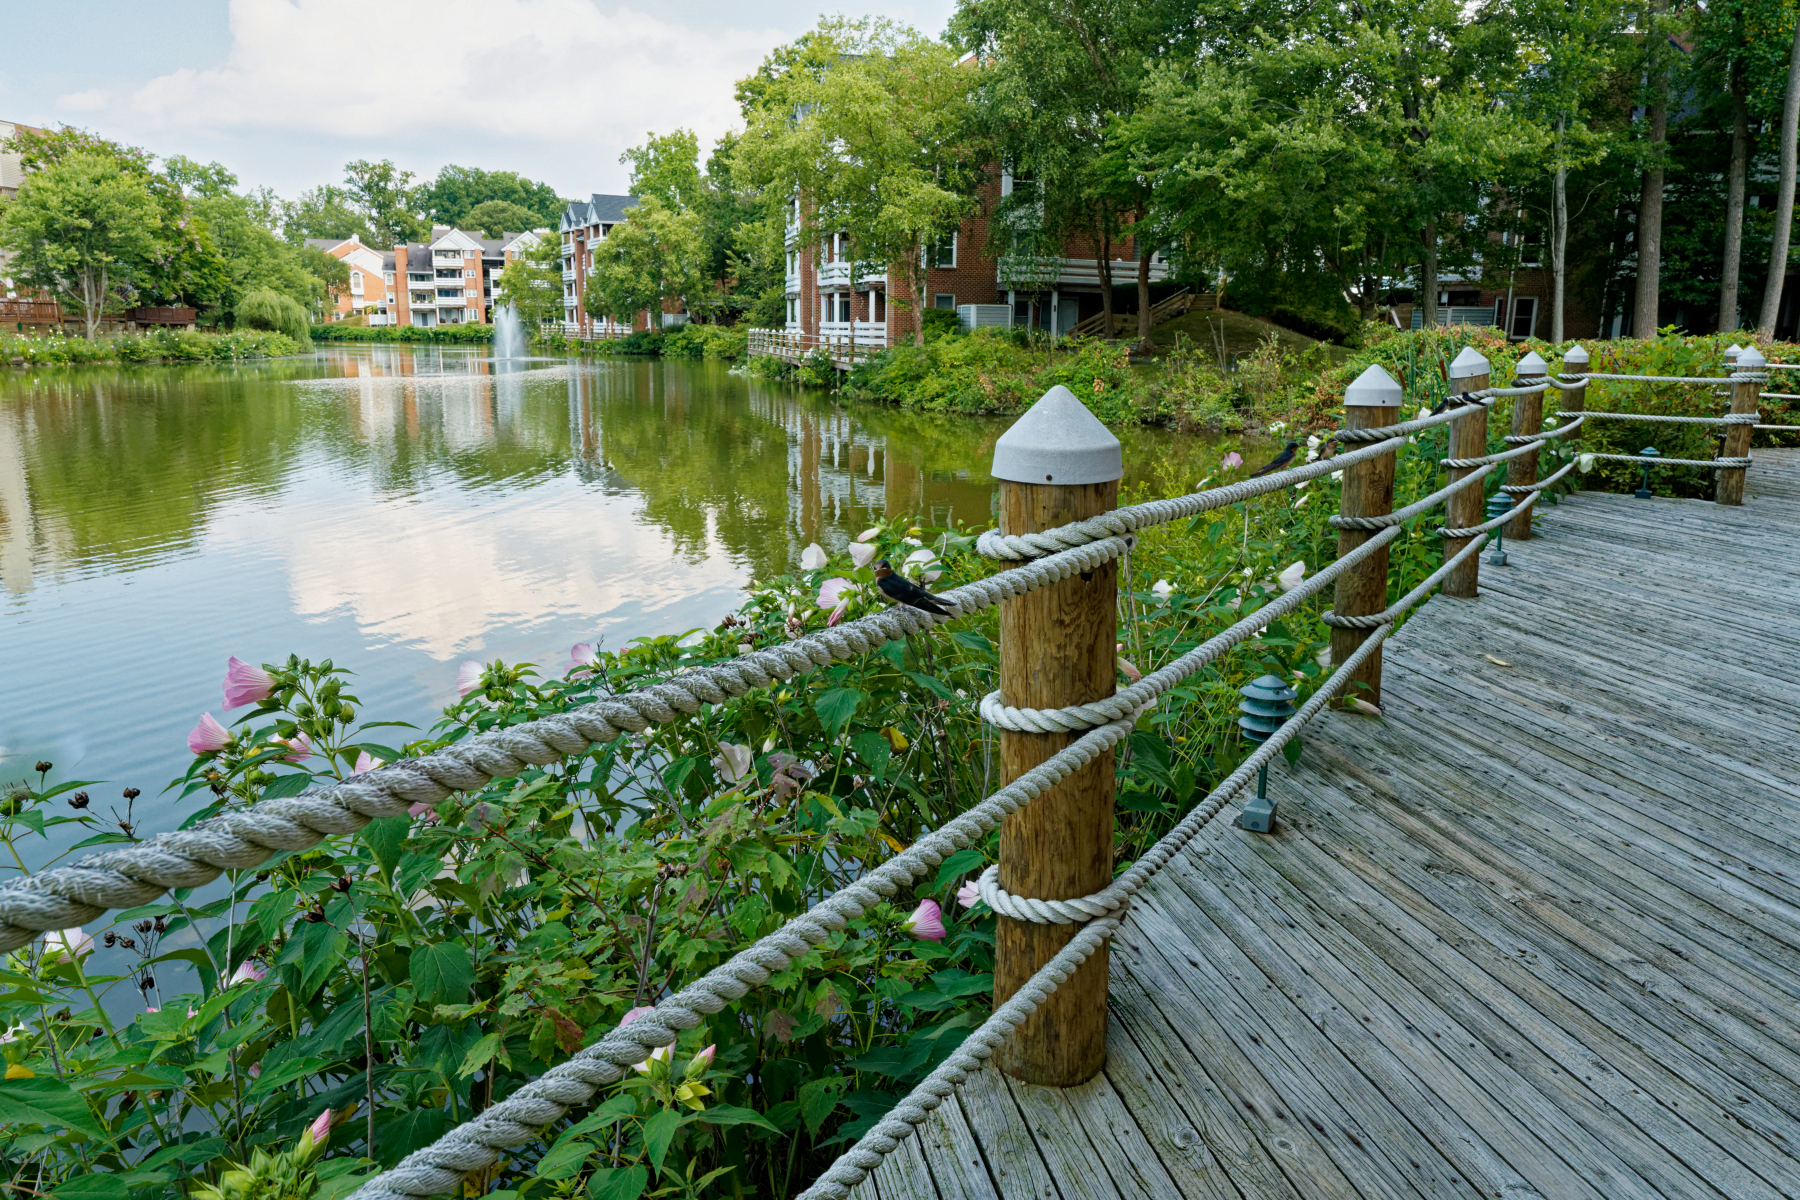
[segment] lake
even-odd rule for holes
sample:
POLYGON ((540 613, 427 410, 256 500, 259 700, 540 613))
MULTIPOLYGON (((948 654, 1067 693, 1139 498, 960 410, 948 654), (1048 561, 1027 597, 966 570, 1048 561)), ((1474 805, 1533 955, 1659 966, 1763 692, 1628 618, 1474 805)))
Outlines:
MULTIPOLYGON (((562 359, 499 363, 465 349, 365 347, 232 367, 0 370, 0 783, 25 778, 39 759, 54 762, 53 779, 99 780, 92 810, 104 816, 128 785, 142 790, 131 816, 139 836, 177 827, 186 811, 158 793, 190 762, 184 737, 203 711, 219 714, 226 657, 258 663, 298 655, 351 667, 364 715, 428 725, 454 697, 455 670, 462 659, 533 661, 558 670, 578 640, 618 648, 634 638, 711 625, 736 606, 746 581, 792 569, 810 541, 837 549, 879 515, 918 514, 933 523, 988 524, 992 505, 991 446, 1009 422, 838 404, 828 393, 757 382, 712 363, 562 359)), ((1159 469, 1202 475, 1218 462, 1219 440, 1137 429, 1124 434, 1128 483, 1159 469)))

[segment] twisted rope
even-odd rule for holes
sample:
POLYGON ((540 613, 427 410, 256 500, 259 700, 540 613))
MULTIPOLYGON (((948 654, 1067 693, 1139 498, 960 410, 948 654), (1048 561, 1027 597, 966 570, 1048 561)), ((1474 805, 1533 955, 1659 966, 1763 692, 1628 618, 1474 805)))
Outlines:
MULTIPOLYGON (((590 1099, 598 1087, 616 1080, 651 1050, 672 1043, 678 1035, 785 968, 871 907, 996 827, 1001 820, 1116 745, 1132 729, 1130 720, 1119 720, 1088 731, 1070 745, 909 848, 741 952, 627 1026, 615 1030, 517 1092, 365 1184, 355 1195, 365 1200, 427 1197, 452 1189, 464 1174, 495 1162, 499 1150, 535 1139, 541 1129, 590 1099)), ((1392 541, 1400 529, 1386 530, 1293 589, 1111 698, 1132 714, 1249 637, 1260 628, 1294 610, 1343 572, 1392 541)))
POLYGON ((1731 469, 1748 468, 1753 460, 1748 456, 1736 458, 1719 458, 1711 460, 1684 459, 1608 453, 1584 453, 1582 457, 1597 460, 1613 460, 1660 466, 1686 466, 1731 469))
MULTIPOLYGON (((1352 616, 1340 615, 1328 610, 1320 617, 1324 623, 1335 628, 1360 629, 1378 629, 1392 624, 1469 557, 1484 548, 1484 542, 1474 541, 1443 563, 1397 602, 1378 613, 1352 616)), ((1527 506, 1517 506, 1516 511, 1527 506)))
POLYGON ((1713 425, 1727 426, 1748 424, 1754 425, 1757 419, 1756 413, 1730 414, 1719 417, 1700 417, 1589 411, 1578 413, 1558 411, 1557 417, 1582 416, 1589 419, 1635 421, 1659 423, 1713 425))
POLYGON ((977 552, 987 557, 1009 561, 1035 558, 1110 537, 1122 537, 1140 529, 1217 509, 1320 477, 1398 449, 1402 440, 1382 431, 1385 440, 1375 445, 1262 477, 1250 479, 1180 497, 1147 502, 1036 533, 1009 535, 990 529, 977 538, 977 552))
POLYGON ((963 1043, 956 1053, 904 1098, 800 1196, 800 1200, 843 1200, 978 1068, 1011 1031, 1042 1003, 1033 985, 1053 974, 1056 982, 1041 990, 1045 997, 1074 970, 1058 962, 1074 950, 1082 961, 1119 927, 1130 897, 1187 845, 1336 694, 1382 643, 1388 631, 1382 628, 1357 648, 1294 716, 1290 718, 1176 826, 1101 893, 1074 901, 1020 901, 998 889, 995 867, 985 871, 978 886, 985 901, 991 896, 1016 905, 1045 905, 1047 913, 1071 905, 1073 912, 1088 904, 1104 907, 1104 915, 1054 922, 1090 921, 1058 955, 963 1043), (1027 989, 1035 993, 1029 1001, 1019 1004, 1027 989))
POLYGON ((1792 394, 1773 392, 1759 392, 1760 398, 1772 398, 1788 400, 1800 399, 1800 394, 1792 394))
POLYGON ((1547 489, 1567 475, 1578 466, 1577 461, 1571 461, 1545 479, 1536 483, 1527 485, 1504 485, 1498 490, 1511 495, 1522 495, 1539 492, 1547 489))
POLYGON ((1333 528, 1359 530, 1375 530, 1398 524, 1429 510, 1449 497, 1483 479, 1498 464, 1490 463, 1460 480, 1390 514, 1382 516, 1355 516, 1333 515, 1327 521, 1333 528))
POLYGON ((1371 442, 1412 434, 1452 422, 1466 416, 1468 408, 1489 406, 1493 403, 1495 389, 1482 389, 1474 392, 1463 392, 1449 398, 1452 405, 1443 412, 1425 416, 1383 427, 1338 430, 1333 436, 1336 441, 1347 443, 1371 442))
POLYGON ((1117 697, 1110 697, 1090 703, 1050 709, 1007 706, 997 690, 984 695, 977 708, 981 718, 996 727, 1015 732, 1046 734, 1079 732, 1129 717, 1133 722, 1142 710, 1127 712, 1113 702, 1117 697))
POLYGON ((1552 388, 1564 391, 1575 391, 1587 387, 1587 375, 1565 373, 1559 377, 1535 377, 1530 381, 1535 383, 1540 381, 1552 388))
MULTIPOLYGON (((1452 539, 1463 538, 1479 539, 1482 535, 1504 525, 1520 513, 1529 509, 1535 502, 1542 490, 1534 490, 1522 501, 1512 506, 1504 513, 1475 526, 1460 528, 1444 527, 1438 531, 1441 536, 1452 539)), ((1481 546, 1481 541, 1471 542, 1471 546, 1481 546)), ((1560 472, 1552 478, 1559 478, 1565 472, 1560 472)), ((1465 547, 1464 552, 1471 548, 1465 547)))
MULTIPOLYGON (((0 953, 25 945, 40 932, 82 925, 107 911, 149 903, 168 889, 205 885, 225 870, 255 867, 280 850, 308 849, 328 836, 353 833, 375 818, 402 815, 414 802, 437 803, 454 792, 477 790, 498 779, 584 752, 594 745, 665 723, 831 662, 851 658, 949 619, 898 605, 772 648, 692 670, 631 693, 603 698, 564 713, 477 735, 428 755, 397 762, 342 781, 312 787, 295 797, 262 801, 246 809, 220 815, 190 829, 163 834, 0 885, 0 953)), ((1123 553, 1123 540, 1104 539, 1013 568, 939 594, 957 617, 1096 567, 1123 553)))
POLYGON ((1510 449, 1472 458, 1447 458, 1439 460, 1439 465, 1451 469, 1465 469, 1495 464, 1522 456, 1540 448, 1543 443, 1564 437, 1582 427, 1585 414, 1581 414, 1574 420, 1554 430, 1541 433, 1525 443, 1510 449))
POLYGON ((1733 372, 1729 377, 1685 377, 1636 375, 1583 372, 1580 377, 1589 380, 1603 380, 1648 383, 1705 385, 1730 384, 1741 381, 1766 381, 1768 375, 1758 372, 1733 372))

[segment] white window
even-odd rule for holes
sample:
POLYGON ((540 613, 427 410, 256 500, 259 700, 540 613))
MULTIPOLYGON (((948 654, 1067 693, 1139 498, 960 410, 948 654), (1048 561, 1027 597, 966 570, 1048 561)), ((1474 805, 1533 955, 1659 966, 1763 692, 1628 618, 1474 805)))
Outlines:
POLYGON ((469 321, 473 321, 477 320, 480 314, 478 309, 468 308, 465 312, 466 317, 469 321))
POLYGON ((472 259, 476 257, 476 251, 472 250, 465 250, 462 252, 462 256, 466 259, 472 259))
POLYGON ((351 292, 357 295, 361 295, 364 290, 364 279, 363 274, 359 271, 351 272, 351 292))
POLYGON ((395 301, 395 294, 389 291, 385 296, 385 303, 392 305, 395 301))
POLYGON ((392 271, 384 271, 383 276, 384 282, 389 285, 393 284, 395 280, 395 273, 392 271))
POLYGON ((933 298, 933 307, 939 309, 947 309, 954 310, 956 306, 955 294, 935 294, 933 298))
POLYGON ((1515 297, 1511 317, 1510 337, 1517 340, 1527 339, 1534 335, 1538 301, 1536 297, 1515 297))
POLYGON ((840 295, 837 302, 838 318, 839 322, 850 322, 853 318, 853 300, 850 294, 846 293, 840 295))
POLYGON ((931 265, 940 269, 954 269, 957 264, 957 234, 953 231, 948 237, 936 244, 931 265))

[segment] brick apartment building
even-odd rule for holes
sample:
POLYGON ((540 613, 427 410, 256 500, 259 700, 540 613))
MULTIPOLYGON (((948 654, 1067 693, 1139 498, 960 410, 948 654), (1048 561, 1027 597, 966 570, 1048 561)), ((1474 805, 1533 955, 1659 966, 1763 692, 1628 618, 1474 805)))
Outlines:
POLYGON ((375 325, 412 325, 425 328, 456 324, 491 323, 498 276, 514 257, 549 234, 547 230, 508 234, 496 239, 444 226, 434 226, 429 242, 404 243, 384 252, 362 243, 356 234, 348 239, 308 239, 306 243, 348 263, 351 278, 349 291, 335 299, 339 318, 361 312, 375 325))
MULTIPOLYGON (((983 188, 980 209, 930 252, 924 300, 929 307, 956 311, 964 326, 1030 326, 1061 336, 1103 309, 1100 264, 1095 247, 1085 238, 1066 239, 1057 259, 1032 261, 992 253, 989 244, 991 212, 1014 188, 1010 173, 983 188)), ((787 331, 876 345, 890 345, 911 340, 920 323, 904 272, 894 269, 866 271, 852 280, 845 235, 833 234, 816 246, 800 244, 800 208, 797 199, 788 216, 786 267, 787 331)), ((1112 246, 1111 268, 1117 312, 1136 304, 1137 246, 1125 237, 1112 246)), ((1151 259, 1150 280, 1157 293, 1165 291, 1170 267, 1159 253, 1151 259)))
MULTIPOLYGON (((587 201, 571 201, 561 220, 558 231, 561 238, 564 326, 565 333, 580 337, 611 336, 650 328, 648 311, 639 312, 629 327, 610 318, 594 319, 585 311, 584 302, 587 277, 594 265, 600 245, 616 225, 625 220, 629 209, 638 204, 635 196, 594 193, 587 201)), ((686 323, 689 317, 674 304, 667 304, 659 325, 667 327, 686 323)))

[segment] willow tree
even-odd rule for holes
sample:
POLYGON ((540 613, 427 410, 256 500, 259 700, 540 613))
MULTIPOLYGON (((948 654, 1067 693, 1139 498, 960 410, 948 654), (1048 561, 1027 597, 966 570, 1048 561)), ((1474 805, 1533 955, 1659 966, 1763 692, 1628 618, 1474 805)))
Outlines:
MULTIPOLYGON (((756 75, 739 83, 748 127, 737 144, 735 168, 741 179, 797 198, 799 244, 815 244, 838 233, 847 237, 853 280, 866 272, 898 272, 906 282, 905 306, 921 313, 926 306, 927 251, 955 231, 976 206, 976 190, 989 156, 969 100, 977 69, 960 63, 953 49, 884 18, 828 18, 804 38, 773 53, 756 75)), ((914 338, 923 345, 922 318, 914 338)))

